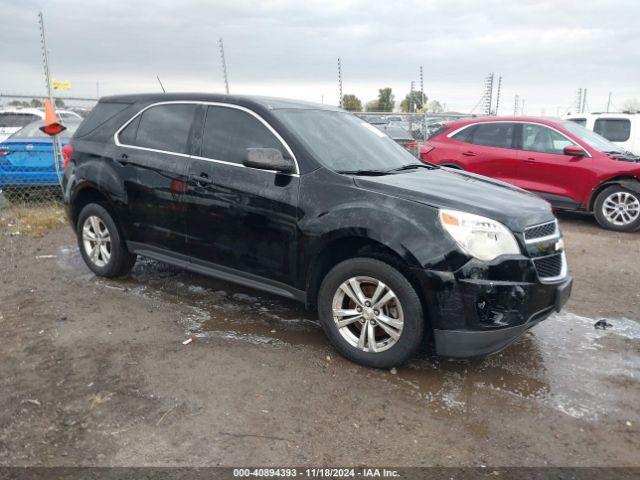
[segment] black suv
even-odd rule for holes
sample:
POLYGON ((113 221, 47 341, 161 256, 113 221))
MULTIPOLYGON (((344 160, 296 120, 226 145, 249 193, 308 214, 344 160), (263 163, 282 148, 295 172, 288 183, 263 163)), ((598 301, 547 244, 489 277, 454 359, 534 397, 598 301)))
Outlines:
POLYGON ((84 260, 95 274, 110 277, 126 275, 140 255, 304 302, 310 308, 317 308, 321 325, 334 347, 351 360, 370 366, 389 367, 406 361, 422 345, 430 342, 438 354, 463 358, 498 352, 566 302, 571 288, 560 231, 548 203, 515 187, 470 173, 423 164, 374 126, 338 108, 282 99, 201 94, 154 94, 103 97, 74 135, 64 177, 64 199, 84 260))

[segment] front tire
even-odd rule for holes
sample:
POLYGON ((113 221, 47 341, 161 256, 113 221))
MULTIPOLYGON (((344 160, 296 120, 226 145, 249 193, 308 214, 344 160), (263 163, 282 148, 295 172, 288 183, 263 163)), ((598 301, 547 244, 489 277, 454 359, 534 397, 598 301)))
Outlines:
POLYGON ((78 243, 82 256, 86 264, 96 275, 104 277, 117 277, 127 275, 132 268, 136 260, 136 255, 129 252, 113 218, 107 209, 103 205, 92 203, 85 206, 80 213, 76 228, 78 243))
POLYGON ((390 265, 379 260, 362 257, 343 261, 330 270, 322 282, 318 297, 318 309, 320 322, 331 344, 346 358, 362 365, 379 368, 389 368, 403 364, 416 353, 422 343, 425 322, 421 302, 414 288, 404 275, 390 265))
POLYGON ((601 227, 612 230, 627 232, 631 232, 640 228, 640 194, 625 188, 619 185, 612 185, 601 192, 596 199, 594 207, 594 213, 597 220, 601 227))

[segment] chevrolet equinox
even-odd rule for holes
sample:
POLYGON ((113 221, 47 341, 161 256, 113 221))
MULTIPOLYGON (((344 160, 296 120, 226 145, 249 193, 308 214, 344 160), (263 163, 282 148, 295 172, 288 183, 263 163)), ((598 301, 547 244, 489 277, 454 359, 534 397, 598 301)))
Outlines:
POLYGON ((111 277, 127 275, 139 255, 303 302, 316 310, 325 334, 336 349, 354 362, 376 367, 391 367, 407 361, 423 345, 430 344, 437 354, 454 357, 483 356, 502 349, 567 302, 571 287, 560 229, 548 202, 516 187, 468 172, 452 170, 422 163, 374 126, 338 108, 282 99, 204 94, 145 94, 102 98, 76 132, 64 153, 64 200, 84 261, 96 275, 111 277))

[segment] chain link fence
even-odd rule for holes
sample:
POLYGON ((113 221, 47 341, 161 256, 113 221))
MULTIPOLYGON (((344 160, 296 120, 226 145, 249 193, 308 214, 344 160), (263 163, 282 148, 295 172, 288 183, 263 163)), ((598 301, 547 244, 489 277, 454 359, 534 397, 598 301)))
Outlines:
POLYGON ((44 140, 31 142, 7 142, 0 144, 0 208, 22 207, 31 205, 40 206, 48 204, 57 205, 61 204, 62 198, 62 192, 60 182, 62 172, 60 156, 55 157, 52 140, 44 140))

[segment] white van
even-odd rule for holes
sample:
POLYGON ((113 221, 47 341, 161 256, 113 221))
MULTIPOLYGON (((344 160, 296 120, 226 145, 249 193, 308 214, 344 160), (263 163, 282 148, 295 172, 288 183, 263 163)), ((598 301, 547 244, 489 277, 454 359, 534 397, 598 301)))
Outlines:
MULTIPOLYGON (((8 108, 0 108, 0 142, 2 142, 11 135, 32 122, 45 119, 45 115, 43 110, 35 108, 30 108, 10 107, 8 108)), ((73 111, 65 110, 55 110, 63 125, 65 120, 69 119, 82 120, 82 117, 73 111)))
POLYGON ((640 114, 612 113, 591 113, 589 114, 577 114, 565 116, 565 119, 575 122, 595 132, 618 145, 623 149, 629 151, 635 155, 640 155, 640 114))

